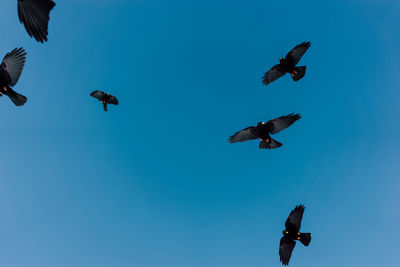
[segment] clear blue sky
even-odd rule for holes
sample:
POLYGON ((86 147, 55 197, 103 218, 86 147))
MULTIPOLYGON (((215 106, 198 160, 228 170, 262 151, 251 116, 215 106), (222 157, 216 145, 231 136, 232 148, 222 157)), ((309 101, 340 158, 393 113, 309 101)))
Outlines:
POLYGON ((313 239, 309 248, 297 245, 290 266, 304 267, 375 266, 400 266, 399 256, 400 187, 399 172, 400 128, 399 81, 400 5, 398 1, 371 0, 307 1, 251 1, 115 0, 59 1, 51 14, 49 42, 42 46, 29 37, 17 19, 16 0, 3 0, 1 10, 1 57, 13 48, 23 46, 28 52, 27 62, 16 90, 30 98, 24 107, 16 108, 6 97, 0 98, 1 125, 0 210, 0 266, 15 267, 256 267, 279 266, 278 245, 287 215, 295 205, 303 203, 306 207, 302 231, 312 231, 313 239), (226 140, 236 130, 292 112, 301 113, 303 118, 287 130, 274 137, 285 145, 276 151, 260 151, 257 141, 231 145, 226 140), (287 76, 265 87, 260 83, 263 73, 298 43, 310 40, 312 46, 300 63, 308 66, 306 77, 296 84, 287 76), (108 113, 103 112, 100 103, 88 96, 95 89, 108 91, 120 99, 120 107, 111 106, 108 113))

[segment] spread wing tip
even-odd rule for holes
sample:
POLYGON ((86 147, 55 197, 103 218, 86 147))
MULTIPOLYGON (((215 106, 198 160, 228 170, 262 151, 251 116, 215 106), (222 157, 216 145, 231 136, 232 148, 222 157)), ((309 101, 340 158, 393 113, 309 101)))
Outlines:
POLYGON ((304 211, 305 210, 305 206, 302 204, 298 205, 297 205, 294 210, 295 211, 299 210, 303 210, 304 211))

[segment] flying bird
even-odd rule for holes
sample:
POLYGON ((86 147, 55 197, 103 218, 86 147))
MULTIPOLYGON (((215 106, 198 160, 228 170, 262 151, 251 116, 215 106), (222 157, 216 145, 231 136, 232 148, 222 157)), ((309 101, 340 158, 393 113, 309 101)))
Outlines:
POLYGON ((107 104, 111 104, 118 105, 119 103, 119 102, 115 96, 107 94, 107 93, 97 90, 95 91, 94 91, 89 95, 91 96, 98 99, 103 105, 103 109, 107 112, 107 104))
POLYGON ((34 37, 37 41, 42 43, 48 40, 47 38, 48 32, 48 25, 50 18, 50 11, 54 8, 55 4, 52 0, 18 0, 18 14, 20 22, 23 24, 30 37, 34 37))
POLYGON ((249 127, 237 132, 229 138, 229 143, 243 142, 249 140, 257 139, 261 139, 259 146, 260 149, 274 149, 282 146, 282 144, 275 140, 270 137, 270 134, 275 134, 287 128, 291 125, 296 121, 302 117, 298 114, 293 113, 286 116, 282 116, 278 118, 271 120, 266 123, 264 122, 260 122, 255 126, 249 127))
POLYGON ((290 214, 286 221, 285 225, 285 229, 283 232, 283 236, 280 241, 280 245, 279 250, 280 260, 283 265, 288 265, 294 248, 296 244, 295 240, 300 241, 304 246, 308 246, 311 241, 311 233, 301 233, 300 231, 301 223, 305 207, 302 205, 298 205, 290 214))
POLYGON ((23 69, 26 59, 26 51, 22 48, 17 48, 6 54, 0 66, 0 96, 4 95, 3 94, 8 96, 16 106, 22 106, 27 102, 27 98, 24 96, 15 92, 11 87, 14 87, 17 83, 19 79, 23 69))
POLYGON ((297 81, 304 77, 306 70, 306 66, 302 66, 296 67, 296 66, 302 57, 311 45, 311 42, 303 42, 295 47, 287 54, 285 58, 280 57, 280 63, 271 68, 268 72, 266 72, 262 79, 263 84, 267 85, 281 77, 287 73, 290 73, 294 81, 297 81))

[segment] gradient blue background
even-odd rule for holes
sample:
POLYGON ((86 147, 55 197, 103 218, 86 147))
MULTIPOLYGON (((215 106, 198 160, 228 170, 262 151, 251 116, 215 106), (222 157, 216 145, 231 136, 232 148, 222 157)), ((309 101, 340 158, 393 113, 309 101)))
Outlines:
POLYGON ((302 231, 312 231, 313 239, 309 248, 297 244, 290 266, 306 267, 321 266, 400 266, 399 251, 400 192, 399 171, 400 128, 399 81, 400 5, 398 1, 369 0, 306 1, 251 1, 115 0, 59 1, 51 14, 49 42, 43 45, 30 38, 18 21, 15 0, 3 0, 1 8, 1 56, 16 47, 23 46, 28 52, 27 63, 15 90, 29 97, 29 103, 18 109, 6 97, 0 98, 1 127, 0 174, 0 267, 85 267, 89 266, 144 267, 248 267, 279 266, 278 245, 287 215, 295 205, 302 203, 307 206, 302 231), (274 137, 285 145, 276 151, 260 151, 257 141, 230 145, 226 139, 237 130, 292 112, 302 113, 303 118, 287 130, 274 137), (296 84, 287 76, 264 88, 260 77, 295 45, 308 39, 313 45, 300 63, 308 65, 307 76, 296 84), (104 113, 99 102, 88 96, 96 88, 117 95, 121 104, 104 113))

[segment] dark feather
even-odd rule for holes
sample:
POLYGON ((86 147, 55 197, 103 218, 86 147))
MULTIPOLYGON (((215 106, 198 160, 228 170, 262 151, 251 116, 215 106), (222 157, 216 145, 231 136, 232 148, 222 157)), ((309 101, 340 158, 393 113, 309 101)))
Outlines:
POLYGON ((16 92, 12 89, 9 87, 8 86, 7 91, 3 92, 3 93, 9 97, 16 106, 23 106, 27 101, 27 97, 16 92))
POLYGON ((232 143, 247 141, 248 140, 259 139, 259 135, 258 130, 256 127, 249 127, 237 132, 229 138, 229 142, 232 143))
POLYGON ((292 252, 296 244, 296 242, 286 237, 282 237, 280 241, 280 246, 279 250, 280 260, 281 261, 283 265, 288 265, 292 254, 292 252))
POLYGON ((297 232, 300 231, 302 218, 305 208, 303 205, 298 205, 298 207, 297 205, 293 211, 292 210, 286 221, 285 225, 287 229, 289 229, 293 228, 293 226, 295 227, 297 232))
POLYGON ((11 86, 14 86, 18 81, 22 72, 26 59, 26 53, 24 49, 22 48, 15 49, 11 51, 12 52, 7 53, 2 62, 0 68, 1 71, 6 73, 7 80, 6 83, 11 86))
POLYGON ((285 60, 286 58, 287 63, 292 65, 293 66, 297 65, 297 64, 305 53, 309 48, 311 45, 311 43, 309 42, 303 42, 295 47, 287 54, 285 60))
POLYGON ((99 100, 100 102, 102 99, 105 95, 105 93, 101 91, 97 90, 94 91, 89 95, 99 100))
POLYGON ((278 118, 268 121, 267 124, 271 134, 275 134, 287 128, 291 125, 296 121, 301 118, 301 115, 292 113, 286 116, 282 116, 278 118))
POLYGON ((119 105, 119 101, 118 100, 115 96, 111 95, 110 96, 107 102, 109 104, 119 105))
POLYGON ((292 78, 294 81, 298 81, 303 78, 306 72, 306 66, 302 66, 298 67, 295 67, 293 72, 291 74, 292 78))
POLYGON ((262 149, 274 149, 278 148, 282 146, 282 143, 279 142, 271 138, 270 137, 268 142, 265 140, 260 141, 259 148, 262 149))
POLYGON ((267 71, 264 75, 262 79, 263 84, 267 85, 272 82, 276 80, 281 77, 287 73, 286 69, 280 64, 273 66, 268 72, 267 71))
POLYGON ((50 11, 54 8, 55 4, 52 0, 18 0, 18 14, 20 22, 24 24, 26 30, 30 36, 35 38, 39 42, 43 42, 47 41, 48 29, 48 25, 50 18, 50 11))

